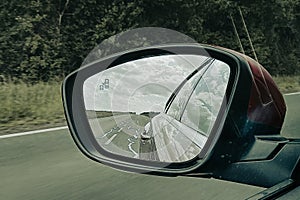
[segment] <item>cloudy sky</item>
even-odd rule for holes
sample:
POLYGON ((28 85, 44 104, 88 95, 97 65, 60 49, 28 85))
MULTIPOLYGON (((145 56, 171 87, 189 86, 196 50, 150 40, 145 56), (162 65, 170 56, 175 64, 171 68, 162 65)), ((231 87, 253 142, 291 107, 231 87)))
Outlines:
POLYGON ((108 111, 135 112, 140 113, 150 111, 161 112, 171 94, 182 81, 205 61, 208 57, 195 55, 165 55, 161 56, 151 57, 125 63, 96 74, 85 81, 83 88, 85 105, 87 110, 108 111), (109 89, 100 90, 100 86, 105 82, 105 78, 109 80, 109 89))

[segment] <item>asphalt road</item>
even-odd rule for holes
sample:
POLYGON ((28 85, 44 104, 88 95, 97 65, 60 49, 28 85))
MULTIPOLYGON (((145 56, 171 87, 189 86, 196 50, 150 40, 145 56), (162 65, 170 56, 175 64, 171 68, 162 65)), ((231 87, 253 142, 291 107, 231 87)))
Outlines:
MULTIPOLYGON (((79 199, 116 200, 165 199, 179 200, 186 199, 243 199, 263 190, 263 188, 212 179, 207 179, 180 177, 174 178, 160 177, 138 174, 134 174, 118 171, 89 160, 82 155, 75 146, 67 130, 61 130, 47 133, 0 139, 0 199, 6 200, 21 199, 28 199, 32 200, 39 199, 70 199, 75 200, 79 199)), ((300 128, 299 103, 300 95, 286 96, 289 108, 287 119, 294 118, 284 124, 286 125, 285 131, 290 131, 283 134, 296 137, 300 128), (295 124, 290 124, 290 122, 298 122, 295 124)))
POLYGON ((179 177, 177 178, 169 178, 127 173, 115 170, 92 161, 86 158, 77 150, 71 138, 66 130, 61 131, 3 139, 0 140, 0 199, 6 200, 17 199, 70 199, 74 200, 79 199, 122 200, 126 199, 130 200, 151 199, 224 199, 242 199, 262 190, 261 188, 210 179, 200 179, 179 177))

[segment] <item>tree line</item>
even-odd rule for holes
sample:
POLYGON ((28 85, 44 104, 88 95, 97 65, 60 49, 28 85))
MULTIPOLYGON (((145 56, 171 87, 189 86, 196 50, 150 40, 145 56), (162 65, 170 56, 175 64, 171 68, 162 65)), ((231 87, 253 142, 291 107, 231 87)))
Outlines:
POLYGON ((241 10, 259 61, 264 66, 274 75, 291 75, 300 74, 300 0, 208 0, 202 1, 192 0, 80 0, 13 0, 0 2, 0 78, 4 79, 23 80, 30 82, 47 81, 54 79, 60 79, 70 72, 79 67, 87 55, 95 46, 111 36, 129 29, 141 27, 162 27, 172 29, 188 35, 200 43, 212 44, 242 51, 232 22, 232 18, 245 52, 247 55, 254 56, 245 31, 239 9, 241 10))

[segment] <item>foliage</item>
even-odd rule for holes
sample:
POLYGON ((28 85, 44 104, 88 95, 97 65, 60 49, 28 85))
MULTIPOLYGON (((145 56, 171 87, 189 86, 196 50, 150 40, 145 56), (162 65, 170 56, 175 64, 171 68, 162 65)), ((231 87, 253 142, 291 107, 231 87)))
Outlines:
POLYGON ((299 75, 297 76, 278 76, 274 77, 273 76, 274 80, 282 93, 283 93, 300 92, 300 77, 299 75))
POLYGON ((46 126, 60 125, 64 122, 64 118, 61 99, 60 87, 60 83, 54 82, 39 82, 33 85, 29 85, 21 81, 17 83, 13 83, 12 81, 7 81, 4 83, 0 84, 0 111, 0 132, 3 133, 8 131, 11 132, 17 132, 16 127, 23 131, 27 127, 36 126, 37 124, 41 126, 46 126))
POLYGON ((283 74, 290 75, 300 74, 300 17, 299 13, 300 7, 300 0, 265 0, 261 1, 219 0, 198 1, 194 0, 160 0, 156 1, 148 0, 100 0, 61 0, 57 1, 43 0, 13 0, 0 2, 0 75, 6 78, 11 77, 15 80, 20 79, 33 83, 49 80, 64 76, 80 66, 87 54, 99 43, 105 39, 122 31, 139 27, 152 26, 169 28, 186 34, 201 43, 213 44, 233 49, 240 50, 231 20, 231 15, 236 23, 238 32, 244 47, 246 54, 253 56, 242 22, 238 9, 240 7, 243 13, 259 61, 274 75, 279 75, 283 74))

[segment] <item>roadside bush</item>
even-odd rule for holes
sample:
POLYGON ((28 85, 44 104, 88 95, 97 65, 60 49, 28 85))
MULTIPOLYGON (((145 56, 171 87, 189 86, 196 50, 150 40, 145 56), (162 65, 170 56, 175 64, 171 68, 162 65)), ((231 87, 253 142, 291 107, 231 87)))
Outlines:
POLYGON ((52 126, 64 123, 64 118, 62 105, 61 100, 60 86, 61 86, 60 82, 51 82, 47 83, 43 82, 39 82, 33 85, 30 85, 23 82, 19 82, 15 83, 11 81, 8 81, 0 83, 0 134, 4 132, 17 132, 16 128, 20 128, 20 130, 23 130, 33 126, 33 125, 46 126, 52 126))

